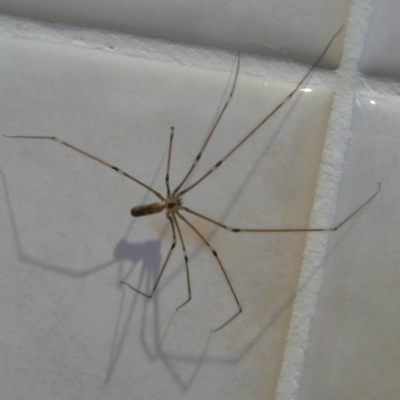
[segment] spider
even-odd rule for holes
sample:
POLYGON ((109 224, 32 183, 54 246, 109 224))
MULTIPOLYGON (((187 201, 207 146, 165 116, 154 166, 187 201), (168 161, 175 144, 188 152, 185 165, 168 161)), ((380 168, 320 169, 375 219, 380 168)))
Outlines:
POLYGON ((233 233, 248 232, 270 233, 285 232, 332 232, 337 230, 371 201, 376 196, 380 189, 380 183, 377 191, 351 214, 335 226, 323 228, 299 228, 273 229, 233 227, 225 225, 205 215, 195 211, 183 204, 183 196, 199 184, 215 171, 234 153, 281 108, 292 98, 319 63, 334 40, 342 30, 343 25, 333 36, 322 53, 292 91, 227 153, 205 173, 193 183, 183 188, 188 179, 199 162, 234 94, 240 67, 240 53, 238 57, 233 83, 228 97, 191 166, 179 184, 172 191, 170 187, 170 168, 174 136, 174 127, 171 127, 170 132, 165 180, 166 192, 165 196, 143 182, 114 165, 107 162, 55 136, 16 136, 2 135, 9 138, 52 140, 86 156, 110 168, 148 190, 158 198, 159 202, 136 206, 131 209, 131 216, 140 217, 159 213, 164 211, 172 232, 172 243, 154 283, 148 294, 124 281, 120 282, 146 298, 152 298, 156 290, 174 249, 176 245, 178 235, 184 258, 188 292, 188 298, 176 310, 187 304, 192 298, 189 268, 189 261, 179 220, 188 226, 202 241, 213 255, 223 274, 237 305, 237 311, 212 332, 216 332, 222 329, 239 315, 243 309, 218 253, 200 232, 181 212, 187 212, 233 233))

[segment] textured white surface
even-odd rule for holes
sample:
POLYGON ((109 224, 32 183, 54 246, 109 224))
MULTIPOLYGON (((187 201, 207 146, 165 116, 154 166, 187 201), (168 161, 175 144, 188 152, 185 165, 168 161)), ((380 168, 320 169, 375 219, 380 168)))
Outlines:
MULTIPOLYGON (((43 269, 38 275, 38 269, 21 266, 15 283, 7 267, 15 255, 16 239, 10 229, 10 217, 9 206, 2 208, 1 218, 2 234, 12 234, 1 242, 13 255, 2 260, 2 331, 5 339, 13 338, 14 343, 32 343, 31 351, 21 350, 26 357, 14 359, 6 342, 2 345, 5 370, 18 379, 18 387, 22 388, 21 381, 25 382, 23 398, 34 398, 33 388, 36 388, 38 398, 53 396, 58 389, 59 398, 68 398, 68 392, 76 383, 76 377, 82 377, 77 387, 84 388, 89 382, 93 382, 92 393, 108 398, 112 397, 112 391, 116 388, 128 398, 138 395, 132 382, 132 373, 150 388, 143 394, 150 398, 160 398, 164 395, 157 390, 156 381, 161 376, 169 376, 172 393, 179 397, 192 398, 208 396, 224 399, 231 388, 228 383, 226 391, 219 392, 209 382, 214 369, 223 370, 236 363, 238 358, 228 358, 224 364, 219 357, 205 363, 202 355, 207 353, 214 340, 200 349, 194 349, 186 359, 180 351, 166 354, 163 350, 163 338, 157 328, 161 317, 162 323, 170 316, 183 285, 165 285, 165 296, 162 304, 155 298, 153 305, 137 305, 129 299, 125 304, 115 297, 118 287, 110 287, 110 282, 115 282, 121 274, 125 251, 138 251, 143 256, 142 263, 149 266, 157 262, 160 242, 150 242, 141 249, 124 248, 125 231, 121 233, 121 226, 125 227, 127 236, 131 231, 119 209, 127 210, 132 204, 131 198, 124 204, 120 199, 124 197, 116 176, 111 176, 101 193, 94 191, 87 200, 77 203, 71 200, 93 186, 92 178, 98 175, 100 166, 83 163, 78 176, 90 177, 72 193, 60 187, 59 178, 55 178, 52 169, 56 162, 59 166, 59 174, 63 176, 63 165, 66 155, 64 149, 58 149, 56 153, 49 153, 41 143, 34 147, 44 150, 41 156, 34 150, 30 150, 23 144, 25 155, 23 163, 13 157, 20 145, 13 143, 1 148, 12 160, 12 175, 18 176, 16 169, 24 169, 25 158, 32 158, 48 167, 48 177, 38 188, 40 177, 31 165, 27 167, 33 177, 24 176, 25 193, 20 193, 12 200, 25 204, 33 196, 36 200, 18 218, 22 221, 31 218, 31 224, 22 224, 19 234, 34 240, 23 241, 31 246, 25 250, 45 252, 50 257, 51 244, 43 249, 44 237, 36 237, 38 229, 49 224, 58 224, 60 233, 64 228, 65 216, 56 214, 52 206, 55 202, 59 208, 77 214, 72 221, 68 238, 47 232, 49 243, 53 243, 53 247, 65 242, 64 251, 57 248, 55 260, 47 262, 40 258, 43 269), (130 323, 132 312, 131 306, 135 309, 151 309, 156 315, 151 335, 139 327, 143 322, 133 328, 130 323), (98 202, 99 197, 109 206, 107 220, 98 210, 96 215, 87 214, 87 209, 98 202), (95 267, 88 267, 83 274, 73 260, 84 253, 95 267), (148 361, 132 368, 130 363, 140 352, 146 356, 148 361), (49 274, 48 269, 59 263, 61 256, 65 257, 65 267, 53 270, 62 274, 49 274), (36 373, 43 377, 49 376, 47 384, 41 383, 34 377, 36 373), (119 273, 115 273, 115 267, 107 270, 108 263, 103 260, 117 263, 119 273), (57 187, 55 199, 47 199, 47 192, 53 193, 53 186, 57 187), (110 258, 109 243, 115 243, 115 254, 110 258), (86 278, 66 281, 63 275, 86 278), (37 304, 37 293, 43 293, 42 304, 37 304), (74 229, 80 229, 79 236, 73 236, 74 229), (30 376, 30 366, 37 372, 30 376), (16 370, 12 368, 17 360, 19 364, 16 370), (47 368, 51 369, 52 375, 46 375, 47 368), (40 210, 41 196, 45 199, 40 210), (38 210, 44 220, 37 218, 38 210), (153 255, 148 259, 144 258, 147 253, 153 255), (43 387, 53 388, 47 393, 43 387), (118 314, 120 305, 123 310, 118 314), (165 312, 161 307, 169 308, 165 312), (110 218, 112 223, 105 222, 110 218)), ((340 68, 335 72, 317 70, 312 79, 313 84, 327 88, 335 92, 335 99, 329 125, 312 221, 319 224, 329 223, 334 213, 338 186, 344 166, 343 161, 351 133, 354 95, 363 94, 363 98, 382 100, 389 96, 399 96, 399 83, 384 76, 375 80, 358 72, 361 57, 363 71, 394 75, 398 69, 395 47, 397 38, 397 24, 393 20, 397 16, 396 2, 374 2, 367 0, 353 0, 347 22, 343 56, 340 68), (366 50, 363 54, 365 37, 367 41, 366 50)), ((37 41, 46 41, 71 44, 79 47, 142 57, 160 61, 176 68, 187 65, 228 72, 232 70, 234 57, 232 53, 135 37, 123 34, 61 26, 54 26, 6 17, 1 17, 0 34, 5 37, 22 37, 37 41)), ((310 328, 323 276, 320 266, 325 254, 326 236, 321 235, 309 237, 303 270, 287 345, 285 358, 278 390, 278 399, 296 399, 303 370, 304 355, 308 345, 310 328)), ((38 121, 30 127, 37 133, 37 129, 59 132, 63 130, 77 134, 83 129, 96 132, 111 124, 117 132, 121 130, 121 122, 134 107, 131 98, 122 101, 104 97, 105 103, 101 105, 101 96, 97 101, 99 108, 93 114, 89 113, 88 103, 93 101, 88 90, 88 96, 82 96, 79 103, 54 104, 38 95, 38 114, 29 115, 29 108, 22 113, 14 113, 6 124, 8 131, 21 123, 30 125, 31 121, 38 121), (92 126, 79 126, 79 121, 92 120, 92 126), (56 124, 61 116, 64 122, 61 126, 56 124), (110 115, 114 115, 115 121, 110 121, 110 115), (47 108, 54 109, 49 115, 47 108)), ((275 21, 273 33, 278 38, 275 47, 280 54, 290 47, 287 56, 302 59, 309 59, 327 41, 320 33, 328 34, 329 16, 321 17, 316 31, 314 22, 304 23, 308 19, 291 13, 289 8, 276 6, 285 13, 270 12, 270 16, 275 21), (300 47, 299 53, 294 53, 303 29, 319 38, 318 42, 305 41, 310 46, 300 47)), ((258 76, 268 81, 296 83, 302 71, 307 70, 289 63, 255 57, 245 57, 241 73, 258 76)), ((325 369, 338 368, 339 372, 335 377, 333 391, 343 388, 343 396, 355 393, 354 389, 360 380, 356 379, 352 388, 351 372, 347 374, 349 382, 341 380, 340 360, 331 365, 318 358, 307 362, 301 395, 305 395, 305 387, 317 390, 315 399, 322 394, 315 387, 315 368, 323 376, 329 376, 325 369)), ((378 343, 378 336, 393 338, 389 332, 394 326, 386 322, 387 330, 372 329, 369 337, 363 336, 355 317, 351 314, 344 313, 346 323, 359 333, 359 343, 365 343, 360 349, 354 348, 355 355, 366 346, 378 343)), ((397 232, 384 229, 374 230, 376 222, 366 228, 370 233, 370 242, 389 243, 397 238, 397 232)), ((162 181, 157 162, 162 157, 164 146, 158 147, 159 141, 146 138, 145 144, 150 143, 152 149, 161 149, 160 153, 150 160, 155 170, 143 169, 143 174, 147 174, 150 181, 155 177, 162 181)), ((161 123, 157 130, 164 132, 175 121, 165 120, 150 112, 138 123, 151 130, 151 124, 161 123)), ((383 384, 379 377, 379 372, 370 361, 371 368, 362 386, 368 390, 368 384, 377 389, 377 393, 391 393, 378 390, 383 384)), ((339 213, 346 213, 347 209, 360 199, 360 192, 351 186, 345 190, 349 201, 340 204, 339 213)), ((382 180, 386 198, 396 199, 396 184, 386 185, 384 179, 366 171, 363 179, 382 180)), ((104 142, 105 158, 118 161, 122 158, 119 153, 123 141, 111 147, 104 142)), ((381 293, 389 299, 385 307, 392 305, 390 312, 395 314, 397 302, 393 296, 397 291, 395 285, 381 293)), ((313 15, 313 10, 319 8, 321 1, 309 2, 296 2, 303 5, 306 14, 313 15)), ((318 336, 318 332, 311 335, 311 344, 322 352, 320 341, 327 337, 323 335, 318 336)), ((377 350, 373 359, 381 365, 387 358, 387 352, 377 350)), ((20 15, 29 15, 29 5, 36 6, 39 2, 26 3, 13 1, 13 5, 26 5, 20 15)), ((371 313, 369 324, 375 328, 380 324, 379 313, 371 313)), ((83 89, 86 83, 84 75, 77 72, 75 77, 83 89)), ((125 143, 129 159, 135 160, 131 144, 125 143)), ((395 105, 391 113, 398 109, 396 99, 389 103, 381 102, 383 110, 387 109, 386 104, 395 105)), ((355 311, 361 318, 367 314, 365 309, 361 306, 355 311)), ((336 285, 337 281, 324 276, 325 285, 336 285)), ((398 256, 393 251, 390 255, 394 265, 398 265, 398 256)), ((397 371, 396 363, 387 362, 388 370, 397 371)), ((392 125, 392 116, 388 121, 387 131, 396 131, 392 125)), ((139 231, 146 235, 147 222, 140 225, 139 231)), ((109 69, 101 80, 113 79, 109 69)), ((391 149, 395 156, 399 153, 394 140, 391 149)), ((133 121, 126 120, 126 132, 130 131, 133 121)), ((1 156, 0 167, 4 170, 6 157, 1 156)), ((346 246, 348 257, 352 257, 352 247, 346 246)), ((211 302, 213 310, 217 314, 220 307, 211 302)), ((362 232, 354 239, 361 242, 364 236, 362 232)), ((154 229, 162 229, 153 225, 148 233, 154 234, 154 229)), ((388 382, 384 386, 394 390, 395 386, 388 382)), ((47 11, 43 11, 37 18, 44 19, 47 11)), ((397 276, 395 268, 391 279, 396 282, 397 276)), ((36 260, 26 260, 28 265, 34 265, 36 260)), ((192 123, 192 112, 185 117, 192 123)), ((70 171, 70 179, 78 178, 70 171)), ((217 101, 223 97, 218 90, 217 101)), ((373 204, 363 215, 370 213, 373 204)), ((10 184, 7 171, 7 189, 10 184)), ((227 349, 232 353, 236 346, 227 349)), ((236 382, 233 374, 230 381, 236 382)), ((205 122, 203 116, 198 123, 205 122)), ((345 335, 346 329, 338 334, 345 335)), ((3 57, 1 63, 8 63, 3 57)), ((324 307, 319 313, 324 315, 324 307)), ((388 253, 381 256, 387 259, 388 253)), ((1 198, 6 199, 4 191, 1 198)), ((129 188, 128 193, 135 195, 129 188)), ((141 149, 145 142, 140 142, 141 149)))
POLYGON ((366 35, 365 48, 360 63, 360 69, 365 73, 397 78, 400 78, 400 25, 398 22, 398 17, 400 14, 400 3, 396 0, 378 0, 374 2, 374 11, 369 26, 368 34, 366 35))

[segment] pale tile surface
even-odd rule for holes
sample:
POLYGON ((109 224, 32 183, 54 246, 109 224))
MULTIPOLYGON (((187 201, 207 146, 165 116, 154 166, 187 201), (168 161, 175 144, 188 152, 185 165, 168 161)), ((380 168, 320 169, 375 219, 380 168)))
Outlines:
MULTIPOLYGON (((316 59, 321 49, 329 40, 333 34, 346 21, 350 0, 340 0, 324 2, 317 0, 275 0, 231 1, 227 2, 220 0, 187 1, 175 0, 98 0, 94 2, 90 0, 75 0, 66 2, 61 0, 3 0, 0 5, 0 12, 56 22, 128 32, 144 36, 162 38, 181 42, 211 46, 238 51, 257 53, 301 60, 310 63, 316 59)), ((341 52, 341 44, 339 40, 325 61, 330 66, 338 64, 341 52)))
POLYGON ((400 14, 400 3, 396 0, 378 0, 374 2, 374 8, 368 31, 366 38, 362 57, 360 61, 360 69, 364 72, 369 74, 380 75, 398 78, 400 77, 400 25, 398 22, 398 17, 400 14))
POLYGON ((398 204, 400 193, 398 182, 400 170, 399 156, 400 152, 400 133, 399 101, 385 101, 372 96, 356 98, 353 126, 354 136, 341 190, 341 199, 338 213, 343 214, 350 204, 355 204, 375 188, 371 183, 381 181, 383 189, 363 213, 346 229, 333 237, 333 248, 328 254, 324 283, 319 301, 317 314, 314 320, 299 398, 304 400, 323 399, 395 399, 400 391, 398 376, 400 365, 400 324, 399 320, 400 300, 400 277, 399 260, 400 214, 398 204))
MULTIPOLYGON (((0 387, 4 398, 72 398, 127 399, 143 393, 149 398, 205 398, 256 399, 274 398, 303 251, 304 235, 245 235, 224 233, 201 221, 194 221, 219 252, 245 310, 241 316, 222 331, 210 337, 210 329, 220 324, 235 311, 235 303, 212 257, 193 235, 186 232, 192 275, 193 301, 174 316, 175 308, 187 298, 181 251, 178 246, 154 299, 149 301, 117 286, 122 278, 149 290, 171 241, 162 215, 132 221, 129 211, 132 206, 155 200, 138 186, 110 170, 51 141, 26 141, 1 138, 2 197, 0 250, 1 258, 0 301, 2 308, 0 387)), ((231 75, 175 66, 53 44, 11 39, 1 39, 0 86, 4 97, 1 115, 3 134, 56 135, 113 163, 162 191, 170 125, 177 129, 171 183, 189 167, 226 94, 231 75)), ((198 189, 185 196, 185 204, 233 226, 305 227, 309 218, 332 97, 330 91, 318 89, 295 98, 267 127, 198 189)), ((291 88, 240 75, 235 98, 196 174, 215 164, 226 151, 284 97, 291 88)))

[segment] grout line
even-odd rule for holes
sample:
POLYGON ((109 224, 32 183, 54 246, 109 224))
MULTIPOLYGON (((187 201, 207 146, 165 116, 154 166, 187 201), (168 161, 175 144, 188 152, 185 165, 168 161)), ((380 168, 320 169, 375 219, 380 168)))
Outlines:
MULTIPOLYGON (((341 63, 338 69, 330 77, 332 81, 327 84, 335 91, 332 109, 329 120, 326 140, 322 157, 322 162, 316 192, 316 199, 311 216, 311 221, 320 224, 329 224, 333 221, 340 183, 345 165, 346 154, 351 143, 352 134, 351 129, 354 96, 365 90, 366 85, 365 78, 358 69, 358 63, 363 50, 363 40, 367 31, 373 4, 372 0, 354 0, 351 5, 347 23, 341 63), (323 209, 332 211, 324 214, 323 209)), ((316 312, 319 294, 323 283, 323 265, 329 238, 329 234, 324 236, 312 234, 308 236, 304 256, 292 317, 288 334, 284 357, 276 394, 276 400, 294 400, 298 397, 308 344, 310 338, 312 319, 316 312)), ((380 89, 387 89, 384 85, 380 85, 380 89)))

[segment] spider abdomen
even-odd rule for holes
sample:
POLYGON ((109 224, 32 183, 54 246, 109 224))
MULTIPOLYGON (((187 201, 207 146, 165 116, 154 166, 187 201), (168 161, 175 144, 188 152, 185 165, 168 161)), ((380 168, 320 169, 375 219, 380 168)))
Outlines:
POLYGON ((165 207, 164 203, 153 203, 149 204, 136 206, 131 209, 131 214, 132 216, 137 217, 149 215, 158 213, 164 210, 166 208, 165 207))

